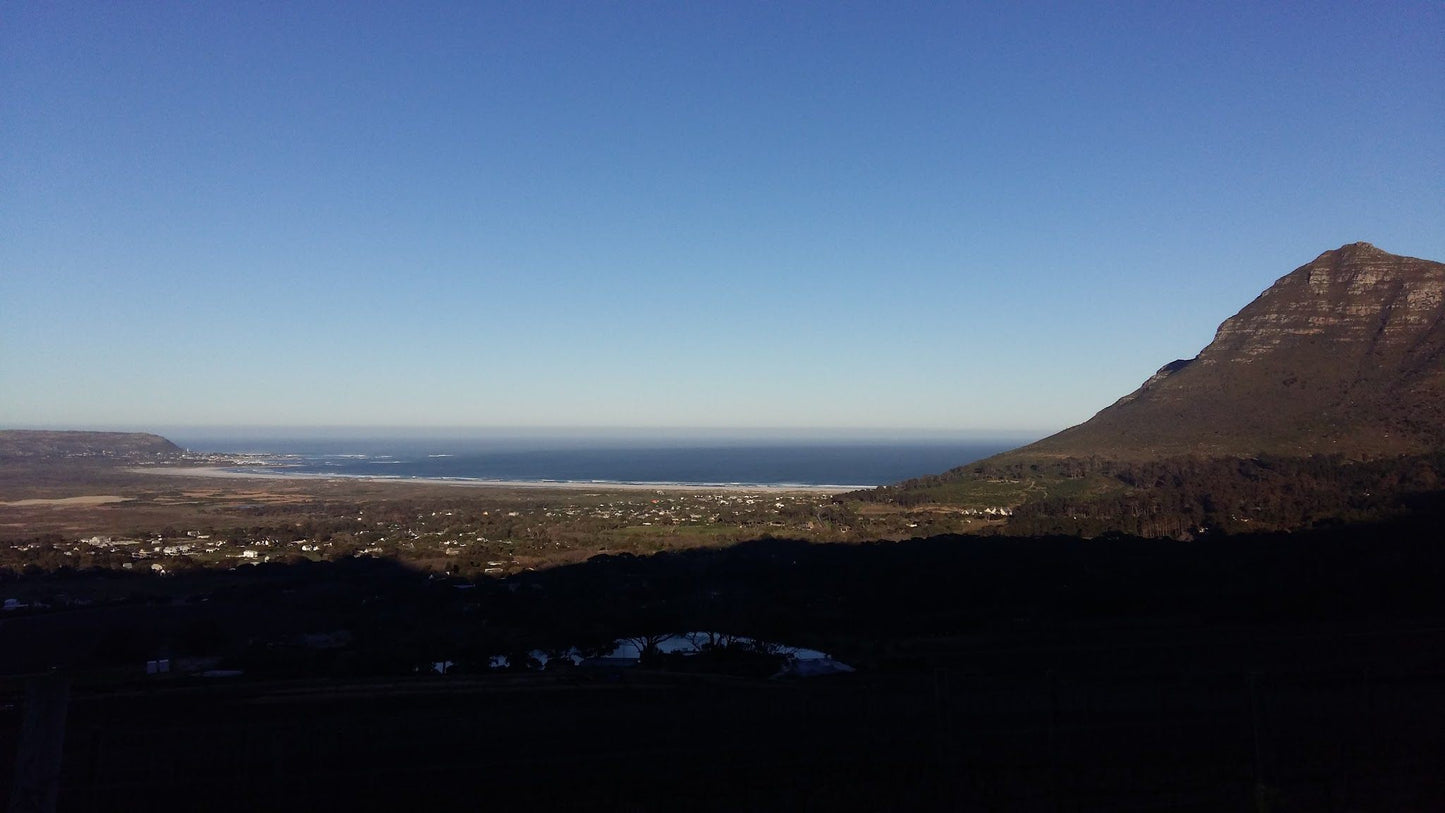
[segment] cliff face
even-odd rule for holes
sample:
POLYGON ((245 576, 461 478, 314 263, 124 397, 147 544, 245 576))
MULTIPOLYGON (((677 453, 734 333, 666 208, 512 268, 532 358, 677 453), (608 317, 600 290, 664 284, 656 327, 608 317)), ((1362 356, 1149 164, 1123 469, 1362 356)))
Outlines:
POLYGON ((1364 242, 1327 252, 1285 276, 1219 328, 1213 341, 1194 359, 1177 361, 1165 366, 1137 390, 1080 425, 1005 455, 1011 457, 1103 456, 1131 460, 1178 454, 1229 455, 1338 453, 1357 458, 1445 448, 1445 264, 1390 254, 1364 242))
POLYGON ((1356 243, 1323 254, 1315 260, 1280 279, 1245 309, 1221 324, 1214 341, 1200 357, 1206 364, 1222 360, 1247 364, 1279 352, 1297 348, 1312 337, 1323 337, 1339 345, 1353 345, 1353 349, 1373 352, 1410 347, 1439 327, 1445 298, 1445 265, 1387 253, 1367 243, 1356 243))

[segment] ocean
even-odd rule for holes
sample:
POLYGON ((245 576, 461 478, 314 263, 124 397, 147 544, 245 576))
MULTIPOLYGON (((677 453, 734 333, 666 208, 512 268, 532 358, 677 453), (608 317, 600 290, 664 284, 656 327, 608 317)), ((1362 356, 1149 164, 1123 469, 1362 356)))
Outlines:
POLYGON ((337 476, 451 480, 647 484, 850 486, 875 486, 940 472, 1016 447, 1029 438, 889 440, 754 438, 624 437, 308 437, 298 434, 170 434, 172 440, 191 451, 255 455, 259 465, 244 467, 251 471, 337 476))

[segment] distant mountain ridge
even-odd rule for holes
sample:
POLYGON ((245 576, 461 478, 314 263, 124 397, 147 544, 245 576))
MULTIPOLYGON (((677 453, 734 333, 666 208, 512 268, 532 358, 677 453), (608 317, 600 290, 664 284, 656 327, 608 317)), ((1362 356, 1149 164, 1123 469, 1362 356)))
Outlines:
POLYGON ((1283 277, 1219 327, 1214 339, 1196 358, 1168 363, 1144 384, 1086 422, 991 460, 1052 459, 1095 456, 1124 460, 1156 459, 1173 455, 1246 456, 1263 453, 1296 456, 1327 454, 1360 459, 1445 449, 1445 263, 1391 254, 1368 243, 1353 243, 1325 253, 1283 277))
POLYGON ((0 461, 11 459, 42 460, 69 459, 135 460, 154 460, 181 454, 183 449, 163 437, 149 433, 25 430, 0 430, 0 461))

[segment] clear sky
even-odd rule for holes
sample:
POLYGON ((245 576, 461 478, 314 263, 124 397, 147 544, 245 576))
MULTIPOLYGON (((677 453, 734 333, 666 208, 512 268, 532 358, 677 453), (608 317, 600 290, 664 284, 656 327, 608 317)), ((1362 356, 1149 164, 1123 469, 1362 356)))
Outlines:
POLYGON ((1445 260, 1445 4, 1438 2, 983 3, 603 2, 527 3, 6 3, 0 10, 0 426, 128 427, 254 425, 795 427, 1048 432, 1086 419, 1173 359, 1197 354, 1224 320, 1284 273, 1339 245, 1364 239, 1392 252, 1445 260))

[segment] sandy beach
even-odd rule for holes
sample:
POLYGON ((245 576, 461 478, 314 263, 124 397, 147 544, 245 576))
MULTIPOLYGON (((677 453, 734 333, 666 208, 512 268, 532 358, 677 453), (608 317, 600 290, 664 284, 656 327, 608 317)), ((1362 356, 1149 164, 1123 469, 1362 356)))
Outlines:
POLYGON ((389 483, 420 485, 437 485, 489 489, 525 489, 563 491, 629 491, 707 493, 783 493, 836 494, 868 487, 853 485, 750 484, 637 483, 602 481, 535 481, 417 478, 374 476, 344 476, 280 471, 270 472, 241 471, 219 466, 186 467, 182 466, 131 468, 135 473, 177 476, 259 480, 316 480, 340 482, 389 483))

